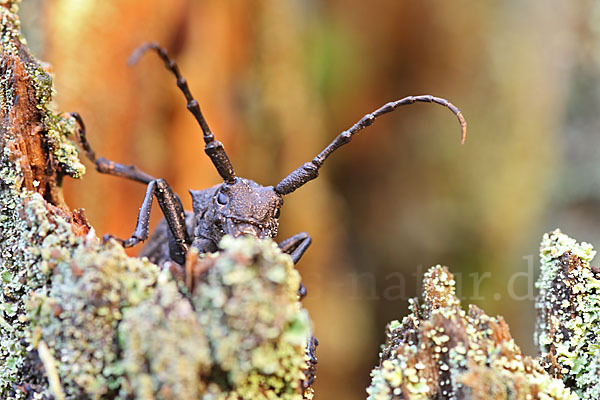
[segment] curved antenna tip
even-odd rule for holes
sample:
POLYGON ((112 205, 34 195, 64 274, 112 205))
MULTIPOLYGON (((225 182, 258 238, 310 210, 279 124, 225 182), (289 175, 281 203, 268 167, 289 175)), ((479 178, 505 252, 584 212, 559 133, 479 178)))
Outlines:
POLYGON ((154 42, 146 42, 141 45, 134 50, 133 51, 128 59, 127 63, 130 67, 131 66, 135 65, 144 54, 149 50, 154 49, 158 49, 159 47, 158 43, 154 42))
POLYGON ((467 131, 467 123, 461 112, 460 111, 456 114, 461 126, 461 144, 464 144, 466 139, 467 131))

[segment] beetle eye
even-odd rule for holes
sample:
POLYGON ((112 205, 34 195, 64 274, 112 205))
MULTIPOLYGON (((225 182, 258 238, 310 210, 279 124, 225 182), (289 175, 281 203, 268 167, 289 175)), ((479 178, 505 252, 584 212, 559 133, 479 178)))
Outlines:
POLYGON ((217 198, 217 202, 222 205, 226 205, 228 202, 228 197, 225 193, 221 192, 219 192, 217 198))
POLYGON ((280 208, 277 208, 274 215, 274 218, 278 219, 280 216, 280 208))

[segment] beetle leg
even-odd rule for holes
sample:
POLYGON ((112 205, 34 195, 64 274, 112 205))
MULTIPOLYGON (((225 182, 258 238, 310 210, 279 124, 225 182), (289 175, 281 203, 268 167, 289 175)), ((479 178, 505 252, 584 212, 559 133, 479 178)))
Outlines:
POLYGON ((295 264, 297 263, 308 248, 312 242, 312 238, 305 232, 301 232, 279 243, 278 245, 282 252, 289 254, 295 264))
MULTIPOLYGON (((298 264, 297 263, 308 248, 312 242, 312 238, 305 232, 301 232, 285 240, 278 244, 281 251, 290 255, 294 264, 298 264)), ((298 290, 298 294, 301 300, 306 296, 307 292, 305 287, 301 282, 298 290)))
POLYGON ((309 339, 307 345, 306 354, 308 357, 308 366, 305 372, 305 378, 302 382, 303 388, 307 388, 311 386, 314 382, 316 378, 316 370, 318 361, 316 355, 316 349, 319 344, 319 342, 313 334, 309 339))
POLYGON ((306 287, 304 286, 302 282, 300 282, 300 284, 299 288, 297 292, 298 295, 300 300, 302 300, 306 297, 307 293, 306 287))
POLYGON ((78 125, 78 140, 88 159, 95 164, 98 172, 121 177, 147 184, 156 179, 152 176, 145 173, 133 165, 126 165, 114 162, 102 157, 97 157, 94 151, 88 141, 86 135, 86 130, 85 125, 81 117, 78 113, 70 113, 70 116, 74 118, 78 125))
POLYGON ((172 260, 180 264, 185 263, 185 255, 191 242, 187 229, 185 221, 185 213, 180 198, 172 190, 168 184, 164 179, 158 179, 150 182, 147 188, 145 197, 139 211, 136 227, 131 237, 125 240, 119 239, 109 235, 104 236, 105 241, 111 238, 118 240, 125 247, 132 247, 147 239, 149 234, 149 219, 154 196, 155 196, 168 224, 170 233, 170 256, 172 260))
MULTIPOLYGON (((278 245, 282 252, 289 254, 295 264, 297 263, 308 248, 312 242, 312 238, 305 232, 302 232, 282 241, 278 245)), ((305 372, 306 377, 302 382, 303 388, 308 388, 313 384, 316 377, 316 367, 317 363, 316 352, 316 348, 319 343, 316 337, 312 335, 307 344, 306 353, 308 357, 308 366, 305 372)), ((298 291, 298 295, 301 301, 306 296, 307 292, 305 287, 301 281, 298 291)))

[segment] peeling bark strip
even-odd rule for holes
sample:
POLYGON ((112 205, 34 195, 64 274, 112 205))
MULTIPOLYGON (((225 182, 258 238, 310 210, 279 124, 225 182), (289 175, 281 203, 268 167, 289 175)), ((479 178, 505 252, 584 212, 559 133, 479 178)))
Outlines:
POLYGON ((192 259, 187 267, 194 279, 188 290, 169 273, 146 260, 128 257, 117 243, 101 244, 80 211, 71 212, 63 200, 61 183, 64 176, 81 177, 84 169, 69 138, 73 136, 75 124, 68 116, 56 114, 51 104, 52 86, 50 75, 29 52, 20 33, 15 1, 0 0, 2 30, 0 37, 0 338, 0 399, 152 399, 300 399, 312 397, 312 388, 306 384, 308 367, 307 343, 311 334, 311 324, 297 297, 300 278, 289 256, 282 254, 274 241, 224 238, 220 253, 192 259))

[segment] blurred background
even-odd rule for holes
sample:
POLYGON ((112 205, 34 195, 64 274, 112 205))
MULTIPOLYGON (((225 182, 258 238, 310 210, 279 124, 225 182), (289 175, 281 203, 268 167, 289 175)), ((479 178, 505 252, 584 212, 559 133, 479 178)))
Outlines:
MULTIPOLYGON (((428 93, 447 98, 461 108, 470 126, 466 145, 460 146, 458 120, 445 108, 427 104, 412 105, 385 116, 326 161, 320 177, 284 199, 279 240, 307 230, 315 241, 298 266, 309 293, 304 303, 311 314, 320 343, 317 399, 364 399, 371 368, 376 365, 386 323, 406 315, 407 299, 418 294, 420 277, 429 265, 443 263, 457 274, 458 291, 465 304, 476 303, 490 315, 504 315, 518 344, 529 354, 536 354, 532 335, 535 323, 533 280, 537 273, 537 252, 542 233, 557 227, 578 239, 600 245, 600 5, 594 1, 442 1, 179 0, 24 0, 21 6, 22 25, 33 52, 53 66, 59 110, 80 112, 87 123, 89 139, 98 153, 119 162, 132 163, 155 176, 165 178, 180 195, 187 209, 192 206, 187 189, 200 189, 219 183, 218 175, 204 154, 201 134, 171 76, 154 54, 147 54, 134 68, 125 65, 130 52, 143 42, 154 40, 166 47, 179 64, 213 131, 225 145, 238 174, 266 185, 275 184, 295 167, 311 159, 339 133, 382 104, 408 95, 428 93)), ((68 204, 83 208, 99 236, 108 232, 124 238, 131 234, 145 190, 143 185, 96 173, 88 162, 89 170, 83 180, 65 182, 68 204)), ((155 225, 161 217, 157 206, 152 214, 155 225)))

